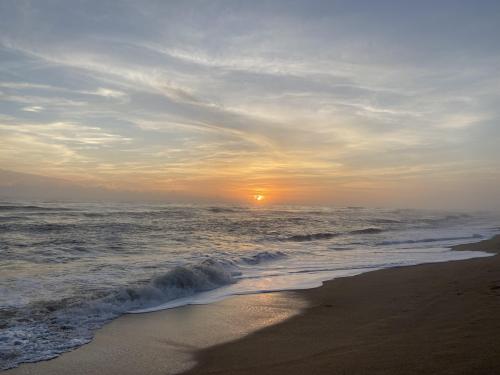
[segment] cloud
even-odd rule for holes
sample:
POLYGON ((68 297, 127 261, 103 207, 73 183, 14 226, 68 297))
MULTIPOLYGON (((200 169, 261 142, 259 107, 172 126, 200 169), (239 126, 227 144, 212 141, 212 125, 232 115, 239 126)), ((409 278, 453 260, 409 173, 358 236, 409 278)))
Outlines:
POLYGON ((104 97, 115 98, 122 98, 126 96, 127 94, 121 91, 105 88, 98 88, 96 91, 92 92, 87 92, 90 94, 96 95, 104 97))
POLYGON ((125 2, 119 7, 95 1, 80 3, 25 1, 0 4, 0 130, 4 147, 0 167, 34 172, 42 162, 44 173, 74 178, 78 173, 115 186, 133 179, 143 188, 173 184, 188 190, 202 180, 219 190, 225 183, 240 191, 243 184, 290 183, 294 186, 327 191, 334 185, 365 186, 415 178, 431 185, 436 175, 455 177, 458 171, 490 166, 500 161, 500 151, 491 145, 500 137, 498 102, 498 68, 500 60, 496 37, 499 33, 498 5, 488 2, 473 5, 463 2, 432 4, 424 2, 402 5, 396 1, 368 2, 232 2, 144 3, 125 2))
POLYGON ((41 106, 26 106, 28 107, 23 107, 22 110, 28 112, 39 112, 43 110, 45 108, 41 106))

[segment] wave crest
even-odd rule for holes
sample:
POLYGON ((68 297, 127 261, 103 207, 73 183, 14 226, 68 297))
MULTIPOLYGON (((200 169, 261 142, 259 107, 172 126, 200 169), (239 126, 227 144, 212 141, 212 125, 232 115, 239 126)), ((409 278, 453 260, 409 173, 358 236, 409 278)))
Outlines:
POLYGON ((74 211, 70 208, 56 207, 47 207, 31 205, 0 205, 0 211, 74 211))
POLYGON ((349 234, 377 234, 382 232, 385 230, 378 228, 373 227, 371 228, 367 228, 355 230, 350 231, 349 234))
POLYGON ((303 234, 295 235, 282 239, 282 241, 289 241, 300 242, 309 241, 320 240, 329 239, 340 235, 336 233, 334 233, 325 232, 323 233, 303 234))
POLYGON ((241 260, 244 263, 252 265, 258 264, 266 261, 270 261, 277 260, 283 258, 287 256, 286 253, 279 251, 275 252, 271 252, 266 251, 262 252, 261 252, 249 257, 242 257, 241 260))
POLYGON ((236 282, 237 278, 242 273, 238 270, 239 265, 251 265, 279 259, 287 255, 282 252, 269 252, 266 251, 234 260, 208 258, 196 264, 177 266, 141 285, 124 286, 106 295, 98 294, 82 299, 68 299, 36 302, 24 308, 10 311, 0 310, 0 326, 2 330, 2 337, 0 341, 0 370, 11 368, 23 362, 30 362, 51 359, 66 351, 84 344, 92 339, 94 331, 109 321, 129 311, 153 307, 179 298, 186 297, 236 282))
POLYGON ((372 227, 374 228, 366 228, 355 230, 345 233, 338 233, 324 232, 304 234, 299 234, 280 239, 282 241, 287 241, 300 242, 321 240, 325 240, 329 239, 343 235, 350 234, 348 235, 369 234, 375 234, 383 232, 383 229, 372 227))
POLYGON ((450 237, 432 238, 428 238, 413 240, 405 240, 387 241, 383 241, 376 244, 376 245, 380 246, 393 245, 406 244, 425 243, 434 242, 449 241, 460 240, 479 239, 483 238, 483 236, 479 234, 474 234, 474 235, 466 237, 450 237))

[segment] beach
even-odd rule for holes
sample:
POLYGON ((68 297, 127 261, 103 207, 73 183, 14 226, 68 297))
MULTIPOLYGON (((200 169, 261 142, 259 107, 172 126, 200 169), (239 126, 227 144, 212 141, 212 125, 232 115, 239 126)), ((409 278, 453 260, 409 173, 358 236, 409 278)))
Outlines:
POLYGON ((121 1, 0 0, 0 375, 265 375, 500 374, 500 94, 499 63, 500 1, 440 1, 440 2, 285 0, 121 1))
MULTIPOLYGON (((500 260, 498 256, 487 258, 382 270, 354 277, 330 281, 320 288, 296 292, 310 302, 310 307, 302 314, 289 320, 251 335, 239 341, 209 349, 198 354, 198 365, 187 374, 435 374, 500 374, 500 260)), ((500 249, 500 235, 495 238, 477 243, 457 246, 455 250, 477 250, 498 253, 500 249)))
MULTIPOLYGON (((500 257, 492 257, 387 269, 326 282, 322 287, 307 290, 234 297, 217 303, 201 306, 189 306, 147 314, 126 315, 105 326, 91 343, 50 361, 27 364, 5 372, 5 374, 170 374, 184 371, 188 374, 409 374, 494 374, 500 370, 500 257)), ((500 235, 490 240, 456 246, 454 250, 475 250, 496 253, 500 250, 500 235)))
POLYGON ((176 374, 195 366, 193 353, 220 343, 241 338, 255 331, 280 322, 298 313, 306 306, 306 302, 291 293, 284 292, 233 297, 219 302, 206 305, 194 305, 144 314, 127 314, 111 322, 98 331, 93 341, 72 351, 63 354, 55 359, 33 363, 25 363, 16 368, 2 372, 9 375, 19 374, 64 375, 68 374, 79 375, 104 374, 129 375, 145 374, 164 375, 176 374))

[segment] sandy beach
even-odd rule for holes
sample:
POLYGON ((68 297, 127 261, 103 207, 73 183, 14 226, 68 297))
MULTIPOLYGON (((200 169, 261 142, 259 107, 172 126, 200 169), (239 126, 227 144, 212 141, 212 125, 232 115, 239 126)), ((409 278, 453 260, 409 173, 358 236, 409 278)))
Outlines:
MULTIPOLYGON (((170 374, 183 371, 189 374, 491 374, 500 372, 500 258, 495 256, 461 261, 388 269, 327 282, 323 287, 301 291, 237 297, 206 306, 191 306, 148 314, 124 316, 101 329, 91 343, 50 361, 22 365, 4 373, 9 375, 32 374, 170 374)), ((454 250, 500 251, 500 235, 491 240, 459 246, 454 250)))
POLYGON ((207 305, 194 305, 144 314, 129 314, 116 319, 99 330, 92 342, 51 360, 33 363, 26 363, 16 368, 1 373, 8 375, 26 375, 30 374, 51 375, 81 375, 104 374, 129 375, 147 374, 152 375, 165 375, 176 374, 195 366, 193 353, 217 344, 241 338, 252 332, 280 322, 296 314, 306 306, 306 302, 292 293, 272 293, 256 295, 239 296, 207 305))
POLYGON ((313 375, 500 374, 500 77, 500 1, 405 1, 246 0, 134 1, 0 0, 0 375, 313 375))
MULTIPOLYGON (((487 258, 382 270, 354 277, 330 281, 320 288, 296 292, 310 302, 310 307, 302 314, 284 322, 251 335, 239 341, 211 348, 200 353, 197 358, 199 364, 187 374, 442 374, 500 374, 500 260, 498 256, 487 258)), ((500 249, 500 235, 491 240, 458 246, 454 250, 471 249, 498 253, 500 249)))

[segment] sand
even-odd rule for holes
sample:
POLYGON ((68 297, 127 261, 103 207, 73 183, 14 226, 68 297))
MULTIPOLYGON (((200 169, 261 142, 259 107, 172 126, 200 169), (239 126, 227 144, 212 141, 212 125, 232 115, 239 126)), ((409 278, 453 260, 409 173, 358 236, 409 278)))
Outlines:
POLYGON ((305 306, 305 301, 289 293, 274 293, 257 295, 240 296, 208 305, 188 306, 145 314, 135 314, 125 315, 106 325, 98 331, 92 342, 75 350, 48 361, 23 364, 17 368, 5 371, 1 375, 97 375, 101 374, 132 375, 168 375, 178 373, 195 365, 193 354, 200 350, 220 343, 238 339, 252 332, 280 322, 300 312, 305 306))
MULTIPOLYGON (((22 365, 18 368, 6 371, 6 375, 34 374, 47 375, 71 374, 76 375, 99 374, 123 375, 134 374, 165 375, 187 370, 186 374, 486 374, 500 374, 500 256, 468 260, 389 269, 331 281, 319 288, 302 291, 237 297, 205 306, 191 306, 148 314, 124 316, 105 326, 91 343, 50 361, 22 365)), ((493 239, 475 244, 463 245, 456 248, 500 252, 500 235, 493 239)))
MULTIPOLYGON (((250 335, 238 341, 213 347, 197 354, 198 365, 186 374, 437 374, 500 374, 500 256, 468 260, 382 270, 354 277, 330 281, 320 288, 296 292, 310 302, 310 307, 298 316, 250 335)), ((459 245, 455 250, 467 249, 500 252, 500 235, 491 240, 471 245, 459 245)))

